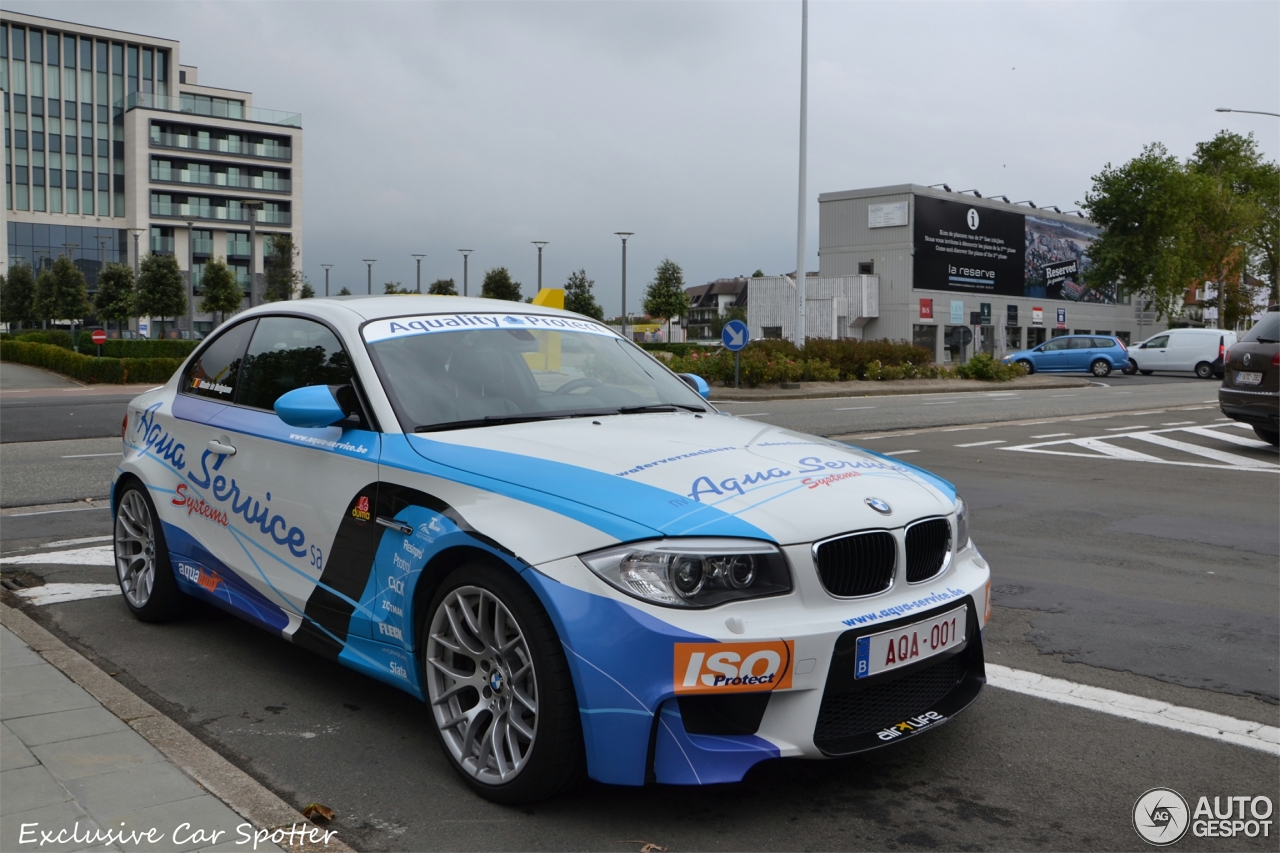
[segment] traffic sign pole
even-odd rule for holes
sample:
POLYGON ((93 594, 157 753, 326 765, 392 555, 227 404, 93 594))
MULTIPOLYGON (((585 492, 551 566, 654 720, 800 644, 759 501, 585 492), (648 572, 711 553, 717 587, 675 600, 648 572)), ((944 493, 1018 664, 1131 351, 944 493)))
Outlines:
POLYGON ((735 360, 735 389, 739 389, 740 360, 740 351, 736 351, 734 354, 735 360))
POLYGON ((735 357, 735 389, 739 387, 740 375, 740 351, 746 346, 750 339, 749 327, 742 320, 734 319, 726 323, 722 330, 722 343, 725 348, 733 352, 735 357))

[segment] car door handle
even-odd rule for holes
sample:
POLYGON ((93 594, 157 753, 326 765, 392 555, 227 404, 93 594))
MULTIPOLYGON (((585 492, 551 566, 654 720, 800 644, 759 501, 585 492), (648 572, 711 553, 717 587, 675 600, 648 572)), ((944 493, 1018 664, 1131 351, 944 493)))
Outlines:
POLYGON ((207 446, 210 451, 216 454, 221 455, 232 456, 236 454, 237 450, 234 446, 223 444, 217 441, 210 441, 207 446))
POLYGON ((413 527, 396 520, 383 517, 377 517, 376 523, 405 535, 411 535, 414 531, 413 527))

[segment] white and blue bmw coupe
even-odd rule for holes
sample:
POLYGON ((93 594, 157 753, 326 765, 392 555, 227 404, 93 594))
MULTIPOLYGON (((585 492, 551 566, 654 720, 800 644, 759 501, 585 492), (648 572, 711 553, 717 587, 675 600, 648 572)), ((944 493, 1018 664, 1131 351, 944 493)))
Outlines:
POLYGON ((131 401, 123 428, 124 456, 112 488, 115 561, 126 604, 143 621, 162 621, 178 615, 185 596, 198 598, 420 698, 452 764, 477 792, 499 802, 523 802, 555 794, 582 776, 620 785, 733 783, 766 758, 842 756, 891 744, 938 727, 973 702, 985 682, 982 633, 989 615, 989 568, 969 538, 965 504, 949 483, 911 465, 852 446, 726 415, 709 404, 701 378, 675 375, 641 349, 589 318, 548 308, 457 297, 402 296, 275 303, 244 311, 212 334, 168 383, 131 401))

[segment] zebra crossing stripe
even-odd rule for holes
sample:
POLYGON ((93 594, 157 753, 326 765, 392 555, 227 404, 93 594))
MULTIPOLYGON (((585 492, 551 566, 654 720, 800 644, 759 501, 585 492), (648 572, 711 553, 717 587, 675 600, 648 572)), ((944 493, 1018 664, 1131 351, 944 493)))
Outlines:
POLYGON ((1270 445, 1226 430, 1241 424, 1231 423, 1206 427, 1200 426, 1146 430, 1092 437, 1083 437, 998 448, 1005 450, 1098 459, 1102 458, 1224 470, 1280 472, 1280 464, 1265 460, 1178 440, 1165 434, 1181 432, 1222 441, 1232 445, 1253 449, 1270 449, 1270 445), (1203 462, 1168 459, 1111 443, 1125 438, 1139 441, 1201 458, 1203 462), (1068 446, 1091 452, 1078 452, 1067 448, 1068 446))
POLYGON ((1180 441, 1154 433, 1134 433, 1127 437, 1225 463, 1235 467, 1276 470, 1280 468, 1274 463, 1258 460, 1211 448, 1180 441))

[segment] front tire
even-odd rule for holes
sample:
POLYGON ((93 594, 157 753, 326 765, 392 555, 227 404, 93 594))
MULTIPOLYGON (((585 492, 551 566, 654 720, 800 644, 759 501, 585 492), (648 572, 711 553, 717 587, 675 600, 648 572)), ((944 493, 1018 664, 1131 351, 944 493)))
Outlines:
POLYGON ((1100 378, 1104 378, 1112 372, 1112 368, 1109 362, 1103 359, 1097 359, 1092 364, 1090 368, 1091 373, 1096 377, 1100 378))
POLYGON ((564 651, 551 620, 532 590, 509 570, 478 561, 458 568, 443 581, 427 612, 420 617, 418 635, 423 652, 420 664, 432 721, 451 764, 474 791, 490 801, 507 804, 527 803, 555 795, 578 781, 584 770, 583 740, 576 696, 564 651))
POLYGON ((174 577, 161 525, 153 503, 142 484, 134 481, 124 487, 117 502, 113 530, 114 559, 118 580, 126 605, 136 618, 145 622, 160 622, 169 621, 181 615, 182 605, 181 593, 174 577))
POLYGON ((1280 446, 1280 432, 1269 430, 1254 424, 1253 429, 1258 438, 1269 443, 1274 446, 1280 446))
POLYGON ((1137 367, 1131 361, 1123 368, 1122 373, 1125 375, 1135 375, 1138 371, 1137 367))
POLYGON ((1214 371, 1212 365, 1207 362, 1200 362, 1195 367, 1195 373, 1198 378, 1205 379, 1212 379, 1214 371))
POLYGON ((1028 375, 1032 375, 1036 372, 1034 364, 1029 360, 1024 359, 1017 362, 1019 364, 1023 367, 1028 375))

